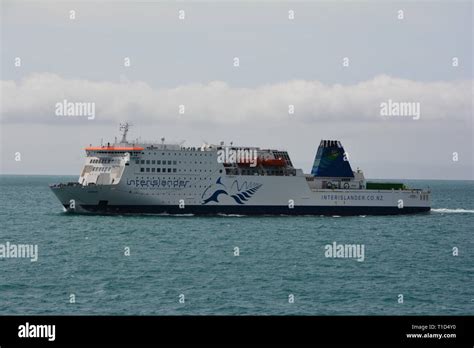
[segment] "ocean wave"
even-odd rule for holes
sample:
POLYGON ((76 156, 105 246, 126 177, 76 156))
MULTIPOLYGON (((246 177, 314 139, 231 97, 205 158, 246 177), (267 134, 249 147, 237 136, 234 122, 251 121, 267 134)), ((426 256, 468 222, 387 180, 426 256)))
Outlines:
POLYGON ((431 212, 444 213, 474 213, 474 210, 465 209, 459 208, 453 209, 443 208, 433 209, 432 207, 431 212))
POLYGON ((237 214, 231 214, 219 213, 216 215, 224 217, 243 217, 247 215, 237 214))

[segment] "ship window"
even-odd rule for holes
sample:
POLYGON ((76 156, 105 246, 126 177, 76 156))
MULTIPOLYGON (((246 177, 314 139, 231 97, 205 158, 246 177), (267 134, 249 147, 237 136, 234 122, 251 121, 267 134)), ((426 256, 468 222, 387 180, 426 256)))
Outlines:
POLYGON ((150 164, 150 160, 146 160, 146 164, 150 164))
POLYGON ((151 168, 152 170, 150 171, 155 172, 155 168, 151 168))
POLYGON ((156 162, 157 164, 161 164, 161 160, 157 160, 156 162))
POLYGON ((143 172, 144 172, 144 168, 140 168, 140 171, 143 172))
POLYGON ((170 161, 168 161, 168 165, 171 165, 173 163, 170 161))
POLYGON ((177 171, 176 168, 173 168, 173 172, 176 172, 177 171))
POLYGON ((176 165, 177 163, 176 159, 174 162, 173 160, 173 164, 176 165))
POLYGON ((145 164, 145 161, 143 160, 141 160, 141 164, 145 164))
POLYGON ((166 172, 166 168, 164 168, 163 167, 162 172, 166 172))
POLYGON ((168 168, 168 172, 171 172, 171 168, 168 168))
POLYGON ((150 172, 150 168, 146 168, 146 172, 150 172))
POLYGON ((156 168, 156 172, 160 172, 161 170, 161 168, 156 168))
POLYGON ((221 170, 220 168, 219 173, 222 173, 222 169, 221 170))
POLYGON ((153 160, 152 159, 151 164, 155 164, 155 160, 153 160))

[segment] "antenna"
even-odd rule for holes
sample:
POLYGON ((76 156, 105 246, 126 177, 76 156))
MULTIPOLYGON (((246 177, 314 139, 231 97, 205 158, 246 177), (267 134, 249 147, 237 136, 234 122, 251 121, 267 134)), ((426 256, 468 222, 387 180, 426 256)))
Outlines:
POLYGON ((122 136, 121 143, 128 143, 126 137, 129 130, 129 126, 130 128, 132 125, 126 122, 122 123, 121 123, 119 128, 122 133, 122 136))

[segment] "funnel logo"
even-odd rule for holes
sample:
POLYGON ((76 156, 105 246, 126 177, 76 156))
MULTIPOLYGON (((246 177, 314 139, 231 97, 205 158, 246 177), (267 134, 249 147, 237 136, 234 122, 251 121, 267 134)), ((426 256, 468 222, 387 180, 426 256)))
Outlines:
POLYGON ((236 179, 232 184, 229 189, 222 183, 222 179, 223 178, 219 177, 215 184, 210 185, 204 192, 201 197, 203 200, 202 205, 206 204, 210 202, 220 203, 218 198, 222 195, 230 197, 238 204, 245 204, 256 192, 262 185, 257 183, 249 183, 245 180, 240 186, 236 179))
POLYGON ((327 159, 328 159, 332 161, 336 159, 339 155, 339 151, 334 149, 328 154, 327 159))

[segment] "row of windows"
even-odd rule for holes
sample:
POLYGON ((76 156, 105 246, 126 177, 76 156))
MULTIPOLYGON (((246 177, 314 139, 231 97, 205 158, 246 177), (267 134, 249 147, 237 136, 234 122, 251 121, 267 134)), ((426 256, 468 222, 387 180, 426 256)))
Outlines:
MULTIPOLYGON (((151 176, 153 177, 147 176, 143 176, 139 177, 136 177, 135 181, 140 179, 143 180, 152 180, 157 179, 166 180, 166 177, 159 177, 151 176)), ((185 177, 178 177, 174 176, 172 177, 168 177, 167 181, 168 180, 193 180, 193 178, 185 177)), ((194 180, 211 180, 215 179, 211 177, 207 177, 201 178, 203 177, 197 177, 199 178, 194 177, 194 180)))
MULTIPOLYGON (((97 154, 114 154, 112 155, 121 154, 130 153, 135 154, 136 151, 101 151, 97 154)), ((88 150, 91 151, 94 155, 94 151, 92 150, 88 150)))
POLYGON ((162 160, 164 161, 158 160, 141 160, 136 160, 136 164, 165 164, 172 165, 170 164, 176 165, 177 163, 176 159, 175 161, 167 160, 169 161, 162 160))
POLYGON ((140 168, 140 172, 156 172, 160 173, 161 172, 165 173, 167 172, 169 173, 173 172, 173 173, 177 172, 177 169, 175 168, 156 168, 156 171, 154 167, 150 168, 146 167, 148 168, 140 168))
MULTIPOLYGON (((173 153, 167 153, 167 155, 172 155, 177 156, 177 155, 181 156, 182 152, 173 153)), ((210 154, 204 153, 204 156, 208 156, 208 154, 211 158, 212 154, 210 154)), ((184 152, 184 156, 187 156, 188 154, 188 153, 184 152)), ((194 156, 198 156, 198 153, 194 153, 194 156)), ((148 155, 152 155, 152 153, 150 152, 148 152, 148 155)), ((199 156, 203 156, 203 154, 201 153, 199 153, 199 156)), ((193 156, 192 152, 191 154, 190 152, 189 155, 189 156, 193 156)), ((156 151, 155 153, 154 151, 153 155, 157 155, 156 151)), ((165 154, 166 153, 162 153, 163 157, 165 154)), ((142 154, 145 154, 143 151, 142 154)))
POLYGON ((93 159, 89 162, 92 163, 111 163, 114 161, 111 159, 93 159))
MULTIPOLYGON (((165 164, 172 165, 176 165, 177 163, 181 164, 181 161, 177 162, 179 161, 173 160, 175 161, 167 160, 136 160, 135 162, 136 164, 140 164, 155 165, 155 164, 160 165, 160 164, 167 165, 165 164)), ((201 162, 195 161, 194 164, 205 164, 210 165, 215 164, 212 162, 205 162, 199 161, 201 162)), ((190 162, 184 161, 185 164, 193 164, 193 162, 191 160, 190 162)))
POLYGON ((93 171, 106 172, 110 172, 112 168, 110 167, 95 167, 91 170, 93 171))
MULTIPOLYGON (((145 168, 141 167, 143 168, 140 168, 140 172, 148 172, 167 173, 165 172, 172 173, 170 172, 176 173, 178 169, 174 168, 153 168, 155 167, 148 168, 150 167, 145 168)), ((186 169, 181 170, 180 168, 179 171, 179 172, 184 171, 182 172, 186 172, 186 169)), ((198 170, 196 169, 194 169, 194 172, 198 172, 198 170)), ((189 169, 190 174, 193 170, 191 169, 189 169)), ((202 172, 203 170, 201 169, 199 169, 199 172, 202 172)), ((209 169, 209 174, 210 173, 214 171, 210 170, 209 169)), ((219 173, 222 173, 222 170, 219 170, 219 173)), ((204 172, 208 172, 207 170, 205 170, 204 169, 204 172)))
MULTIPOLYGON (((263 172, 265 173, 265 174, 270 176, 273 175, 280 175, 282 176, 284 174, 283 170, 267 170, 263 172)), ((261 174, 259 171, 255 170, 241 170, 242 175, 250 175, 261 174)))

